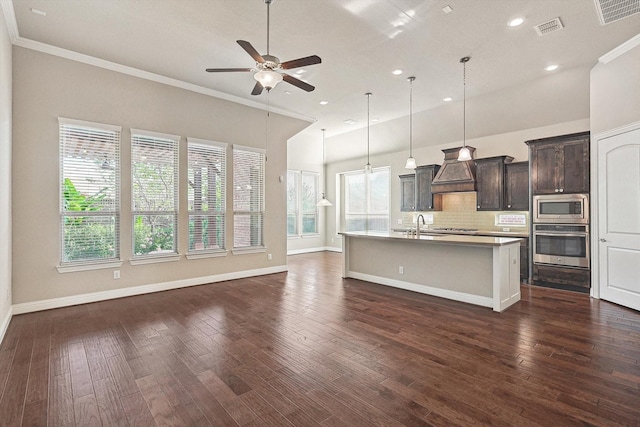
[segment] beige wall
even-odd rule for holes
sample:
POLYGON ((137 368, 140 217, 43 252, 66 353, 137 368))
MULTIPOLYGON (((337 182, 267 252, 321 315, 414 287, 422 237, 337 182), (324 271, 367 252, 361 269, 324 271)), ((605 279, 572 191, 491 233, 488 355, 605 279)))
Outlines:
MULTIPOLYGON (((640 45, 636 45, 636 47, 605 64, 599 63, 592 69, 590 84, 591 88, 590 107, 591 129, 592 135, 594 135, 632 123, 640 121, 640 45)), ((633 39, 640 38, 640 34, 633 39)))
MULTIPOLYGON (((476 147, 476 158, 490 157, 501 155, 509 155, 514 157, 514 161, 528 161, 528 149, 524 141, 534 139, 589 130, 589 118, 580 120, 506 133, 468 140, 469 145, 476 147)), ((372 167, 390 166, 391 170, 390 185, 391 192, 390 209, 390 227, 398 226, 398 220, 404 223, 405 217, 400 211, 399 175, 412 172, 405 170, 404 166, 408 151, 371 156, 372 167)), ((327 181, 328 197, 335 203, 337 197, 336 190, 336 174, 356 170, 361 170, 366 162, 366 152, 362 158, 328 164, 327 169, 327 181)), ((442 164, 444 157, 442 149, 461 146, 462 142, 458 142, 423 148, 415 149, 414 154, 418 165, 433 164, 442 164)), ((327 222, 326 226, 327 234, 326 239, 327 245, 337 248, 341 247, 341 239, 337 234, 335 209, 332 214, 327 216, 327 222)), ((493 213, 481 212, 475 212, 468 215, 477 215, 479 224, 487 221, 486 216, 493 213)), ((349 134, 334 137, 344 144, 349 144, 349 134)), ((384 123, 375 126, 384 127, 384 123)))
POLYGON ((11 250, 12 233, 11 228, 11 193, 12 107, 12 48, 2 10, 0 7, 0 343, 11 312, 11 261, 12 257, 11 250))
MULTIPOLYGON (((178 249, 183 255, 187 250, 186 177, 186 136, 254 147, 265 147, 265 111, 260 110, 161 84, 22 48, 14 48, 13 173, 13 303, 23 303, 136 286, 169 282, 286 265, 286 217, 285 213, 286 140, 307 126, 307 122, 272 114, 270 120, 266 175, 266 194, 265 245, 274 258, 269 262, 266 253, 250 254, 193 260, 182 259, 177 262, 132 266, 127 262, 131 256, 130 176, 129 172, 130 128, 136 128, 182 136, 180 152, 180 201, 178 249), (112 269, 59 274, 56 269, 59 262, 59 211, 58 116, 122 126, 121 257, 125 261, 121 268, 121 279, 114 281, 112 269)), ((228 247, 232 241, 232 219, 230 215, 227 227, 228 247)), ((229 182, 227 212, 231 213, 232 186, 229 182)))

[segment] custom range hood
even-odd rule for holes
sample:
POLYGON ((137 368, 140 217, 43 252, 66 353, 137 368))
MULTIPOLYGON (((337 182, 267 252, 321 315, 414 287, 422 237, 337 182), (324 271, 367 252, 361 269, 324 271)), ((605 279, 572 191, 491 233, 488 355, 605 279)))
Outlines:
POLYGON ((445 153, 444 161, 439 171, 432 182, 432 193, 439 193, 464 192, 476 191, 476 166, 474 160, 475 147, 466 146, 470 151, 472 160, 466 161, 458 161, 457 159, 461 147, 441 150, 445 153))

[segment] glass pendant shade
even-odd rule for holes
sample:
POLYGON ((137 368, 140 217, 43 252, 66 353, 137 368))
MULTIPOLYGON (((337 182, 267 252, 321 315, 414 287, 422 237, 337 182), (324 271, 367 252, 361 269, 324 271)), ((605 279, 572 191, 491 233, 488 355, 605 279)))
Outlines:
POLYGON ((370 174, 372 171, 372 167, 370 163, 367 163, 365 166, 364 171, 365 173, 370 174))
POLYGON ((333 206, 331 202, 327 199, 326 198, 324 193, 322 193, 322 197, 320 201, 315 205, 318 207, 326 207, 333 206))
POLYGON ((265 89, 270 90, 274 88, 279 82, 283 80, 283 76, 279 73, 274 71, 268 70, 262 70, 254 73, 254 79, 258 81, 265 89))
POLYGON ((406 162, 405 167, 407 169, 416 169, 416 163, 415 158, 411 157, 409 157, 406 162))
POLYGON ((467 161, 472 159, 471 156, 470 151, 466 146, 462 148, 461 148, 459 152, 458 161, 467 161))

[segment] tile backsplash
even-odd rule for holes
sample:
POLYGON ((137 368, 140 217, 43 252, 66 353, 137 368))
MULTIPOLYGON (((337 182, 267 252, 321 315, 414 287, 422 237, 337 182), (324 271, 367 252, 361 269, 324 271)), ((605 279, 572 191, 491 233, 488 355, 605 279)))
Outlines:
MULTIPOLYGON (((525 214, 526 222, 525 226, 511 226, 496 225, 496 217, 500 214, 504 214, 504 211, 476 211, 477 202, 476 198, 477 192, 463 192, 461 193, 450 193, 442 195, 442 211, 428 212, 429 215, 433 215, 433 223, 428 225, 428 228, 464 228, 477 229, 489 231, 501 231, 504 227, 508 227, 513 231, 521 230, 525 232, 528 230, 529 216, 529 211, 507 212, 510 214, 525 214)), ((409 227, 413 226, 414 216, 421 212, 405 212, 402 217, 403 227, 409 227)))

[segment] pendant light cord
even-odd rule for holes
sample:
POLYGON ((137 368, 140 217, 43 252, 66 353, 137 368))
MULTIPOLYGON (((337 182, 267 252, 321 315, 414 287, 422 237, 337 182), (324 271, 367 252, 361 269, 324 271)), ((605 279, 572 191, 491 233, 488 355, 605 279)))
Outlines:
POLYGON ((413 82, 415 79, 415 77, 409 77, 408 79, 410 83, 410 157, 414 157, 412 155, 412 88, 413 82))
POLYGON ((469 59, 465 60, 463 59, 463 113, 463 147, 466 147, 466 63, 469 59))
POLYGON ((370 165, 370 98, 372 94, 373 93, 366 93, 367 99, 367 165, 370 165))

